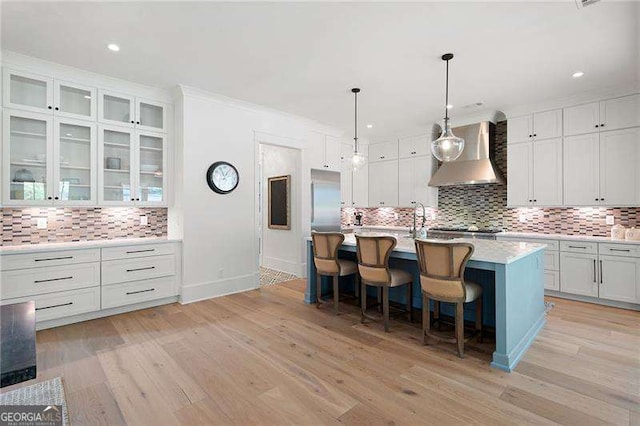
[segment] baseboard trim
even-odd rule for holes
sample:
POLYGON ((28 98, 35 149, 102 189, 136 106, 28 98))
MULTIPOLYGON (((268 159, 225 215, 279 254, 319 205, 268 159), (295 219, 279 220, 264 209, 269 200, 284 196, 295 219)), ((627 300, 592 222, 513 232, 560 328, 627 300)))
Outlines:
POLYGON ((294 262, 287 260, 264 256, 262 262, 262 266, 266 268, 288 273, 294 275, 298 277, 302 277, 303 265, 300 263, 294 262))
POLYGON ((543 312, 542 314, 512 351, 506 355, 493 352, 493 360, 490 366, 507 372, 512 372, 519 362, 524 354, 533 342, 540 331, 546 323, 546 312, 543 312))
POLYGON ((252 290, 259 288, 259 272, 254 273, 222 280, 201 283, 189 285, 183 285, 181 293, 180 304, 187 304, 209 299, 252 290))
POLYGON ((600 298, 596 298, 587 296, 577 295, 559 292, 554 290, 545 290, 545 296, 555 297, 564 299, 577 301, 601 305, 611 307, 624 309, 631 310, 640 311, 640 304, 635 304, 627 302, 623 302, 608 300, 600 298))

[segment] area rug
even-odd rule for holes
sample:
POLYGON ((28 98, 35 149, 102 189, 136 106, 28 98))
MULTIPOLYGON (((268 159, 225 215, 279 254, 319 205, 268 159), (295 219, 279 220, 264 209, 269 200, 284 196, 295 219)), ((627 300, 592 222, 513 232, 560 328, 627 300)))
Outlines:
POLYGON ((273 285, 293 280, 298 278, 296 276, 288 273, 267 268, 260 267, 260 286, 266 286, 273 285))
POLYGON ((59 377, 0 394, 0 406, 11 405, 42 405, 53 406, 58 405, 62 406, 62 418, 64 426, 69 424, 66 400, 62 381, 60 377, 59 377))

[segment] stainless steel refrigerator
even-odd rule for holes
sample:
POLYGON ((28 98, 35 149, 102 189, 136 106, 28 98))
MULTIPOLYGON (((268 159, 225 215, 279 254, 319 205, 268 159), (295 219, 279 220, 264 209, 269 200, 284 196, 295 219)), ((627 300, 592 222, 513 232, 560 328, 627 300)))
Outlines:
POLYGON ((340 182, 340 173, 317 170, 311 170, 311 230, 320 232, 341 231, 341 205, 340 182))

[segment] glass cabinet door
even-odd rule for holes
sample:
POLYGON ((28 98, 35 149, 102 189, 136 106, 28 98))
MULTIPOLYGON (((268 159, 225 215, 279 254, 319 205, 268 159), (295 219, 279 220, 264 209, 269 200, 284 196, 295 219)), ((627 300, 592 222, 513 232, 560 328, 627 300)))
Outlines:
POLYGON ((55 171, 54 175, 57 186, 54 198, 60 204, 91 204, 96 198, 94 193, 95 169, 94 162, 96 145, 95 140, 95 126, 80 121, 56 119, 56 128, 55 139, 56 143, 54 151, 56 157, 54 163, 55 171))
POLYGON ((138 160, 139 169, 137 179, 137 188, 136 201, 146 204, 160 204, 165 202, 165 166, 166 162, 165 153, 165 140, 163 135, 143 132, 138 132, 138 160))
POLYGON ((136 105, 136 127, 144 130, 157 131, 165 131, 165 121, 166 108, 164 104, 143 100, 137 100, 136 105))
POLYGON ((4 107, 11 107, 34 112, 52 112, 53 106, 53 80, 49 78, 29 73, 17 72, 6 69, 4 71, 4 107))
POLYGON ((103 122, 124 125, 128 127, 134 127, 135 123, 134 118, 134 98, 128 96, 106 91, 100 91, 100 105, 99 112, 100 116, 99 120, 103 122))
POLYGON ((74 118, 95 119, 96 103, 96 89, 79 85, 72 83, 62 82, 56 80, 55 85, 55 104, 54 109, 56 115, 74 118))
POLYGON ((49 161, 52 154, 51 133, 51 118, 38 114, 5 110, 4 117, 5 144, 3 149, 5 165, 4 170, 4 180, 9 187, 5 192, 5 201, 9 204, 48 204, 52 198, 48 186, 52 179, 52 175, 49 161))
POLYGON ((100 132, 99 185, 101 193, 100 201, 106 204, 130 204, 135 200, 135 196, 132 190, 132 181, 133 175, 132 171, 133 161, 133 140, 131 132, 121 129, 109 127, 101 127, 100 132))

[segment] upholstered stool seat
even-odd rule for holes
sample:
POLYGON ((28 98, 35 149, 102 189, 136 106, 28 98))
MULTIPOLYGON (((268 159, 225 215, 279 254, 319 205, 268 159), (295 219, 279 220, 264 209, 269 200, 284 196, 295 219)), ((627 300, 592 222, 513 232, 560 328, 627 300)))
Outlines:
POLYGON ((316 289, 317 303, 317 307, 324 303, 322 299, 322 293, 321 276, 329 276, 333 278, 333 301, 335 314, 339 313, 339 277, 344 276, 355 275, 355 292, 356 298, 358 298, 360 288, 358 276, 358 268, 356 262, 338 258, 338 250, 345 238, 342 233, 332 232, 312 232, 313 249, 314 257, 314 264, 317 270, 316 289))
POLYGON ((378 288, 378 296, 382 303, 384 328, 387 333, 389 329, 389 288, 407 285, 406 301, 406 310, 402 313, 407 313, 410 321, 412 321, 412 293, 413 277, 409 272, 402 270, 389 268, 389 257, 391 252, 395 247, 398 241, 392 236, 368 236, 356 235, 357 245, 358 268, 361 279, 361 293, 362 321, 366 319, 377 320, 367 314, 367 286, 373 286, 378 288))

